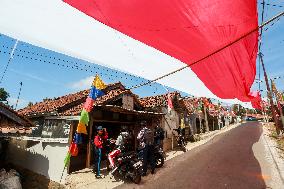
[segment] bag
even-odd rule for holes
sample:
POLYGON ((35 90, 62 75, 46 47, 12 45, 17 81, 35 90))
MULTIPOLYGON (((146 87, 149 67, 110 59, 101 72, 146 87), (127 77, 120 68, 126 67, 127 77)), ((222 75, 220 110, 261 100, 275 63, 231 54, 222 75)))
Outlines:
POLYGON ((154 143, 154 134, 152 130, 148 129, 146 129, 143 136, 143 139, 146 145, 153 145, 154 143))

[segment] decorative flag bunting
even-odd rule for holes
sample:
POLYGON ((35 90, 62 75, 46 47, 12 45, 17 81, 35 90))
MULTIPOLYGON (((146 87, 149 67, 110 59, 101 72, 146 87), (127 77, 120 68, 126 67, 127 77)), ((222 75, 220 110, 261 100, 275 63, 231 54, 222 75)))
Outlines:
POLYGON ((89 95, 86 100, 86 101, 83 106, 83 111, 82 109, 81 113, 78 125, 77 124, 77 129, 72 142, 69 148, 69 150, 64 160, 64 166, 65 168, 68 164, 70 160, 71 156, 77 156, 78 154, 78 144, 82 144, 82 134, 88 134, 87 131, 86 127, 89 123, 89 112, 91 112, 93 108, 93 104, 95 100, 99 97, 103 96, 104 94, 102 90, 106 88, 106 86, 103 81, 102 81, 98 75, 97 74, 92 84, 89 95))
POLYGON ((82 139, 83 141, 82 135, 79 133, 75 133, 74 138, 74 142, 77 144, 82 144, 82 139))
POLYGON ((105 83, 102 81, 98 75, 97 74, 92 84, 92 86, 99 90, 105 89, 106 87, 105 83))
POLYGON ((94 100, 99 97, 102 96, 103 96, 103 92, 99 89, 98 89, 95 87, 93 85, 90 91, 89 97, 93 99, 94 100))
POLYGON ((86 125, 83 123, 79 121, 79 123, 78 123, 76 132, 79 133, 88 135, 87 134, 86 125))
POLYGON ((89 121, 89 114, 88 113, 84 108, 81 113, 80 119, 80 123, 87 125, 88 125, 89 121))
POLYGON ((68 164, 70 160, 71 156, 70 152, 68 150, 68 152, 64 160, 64 166, 65 168, 68 164))
POLYGON ((169 112, 173 109, 173 105, 172 100, 170 94, 171 93, 168 93, 167 98, 168 112, 169 112))
POLYGON ((84 109, 88 112, 90 112, 91 111, 93 107, 94 101, 91 97, 87 97, 86 101, 83 106, 84 109))

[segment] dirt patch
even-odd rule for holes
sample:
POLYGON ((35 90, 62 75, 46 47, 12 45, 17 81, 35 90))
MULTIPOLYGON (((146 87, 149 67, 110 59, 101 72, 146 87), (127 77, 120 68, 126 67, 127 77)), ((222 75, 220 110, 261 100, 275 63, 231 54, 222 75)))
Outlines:
POLYGON ((264 125, 269 131, 270 135, 269 133, 269 137, 271 137, 277 144, 277 149, 279 149, 280 154, 281 158, 283 158, 284 160, 284 136, 283 134, 279 136, 277 134, 275 128, 274 123, 268 123, 264 125))

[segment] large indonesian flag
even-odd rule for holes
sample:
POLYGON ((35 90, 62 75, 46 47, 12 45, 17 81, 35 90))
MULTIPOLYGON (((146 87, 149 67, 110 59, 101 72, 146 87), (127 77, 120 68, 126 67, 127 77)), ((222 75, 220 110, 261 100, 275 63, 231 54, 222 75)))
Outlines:
MULTIPOLYGON (((228 44, 238 38, 257 28, 257 11, 256 0, 162 0, 67 0, 63 1, 59 0, 1 0, 0 5, 0 33, 43 47, 95 63, 100 64, 146 78, 151 80, 198 60, 228 44)), ((158 81, 160 83, 191 94, 197 96, 202 96, 212 98, 233 99, 237 98, 242 101, 250 101, 254 98, 249 95, 251 86, 254 80, 256 70, 255 66, 258 40, 258 32, 254 32, 236 43, 199 63, 158 81)), ((229 102, 238 102, 234 100, 229 102)))

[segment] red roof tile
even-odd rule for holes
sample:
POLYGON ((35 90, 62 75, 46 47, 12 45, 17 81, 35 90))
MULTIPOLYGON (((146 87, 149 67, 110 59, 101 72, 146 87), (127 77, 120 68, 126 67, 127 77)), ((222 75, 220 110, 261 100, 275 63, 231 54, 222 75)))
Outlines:
MULTIPOLYGON (((127 90, 117 89, 114 90, 111 90, 106 93, 106 94, 101 97, 96 99, 94 103, 94 106, 101 105, 103 105, 113 100, 123 94, 129 93, 127 94, 132 94, 131 91, 127 90)), ((84 102, 81 103, 77 105, 67 109, 59 113, 60 116, 75 116, 79 115, 83 108, 83 106, 84 102)))
MULTIPOLYGON (((31 127, 33 126, 32 122, 31 122, 23 116, 19 114, 15 111, 6 105, 0 102, 0 114, 4 115, 6 117, 11 120, 15 122, 20 126, 25 127, 31 127)), ((6 125, 2 125, 5 124, 0 122, 0 127, 4 127, 6 125)), ((8 128, 8 125, 7 126, 8 128)))
MULTIPOLYGON (((70 94, 53 99, 49 99, 31 106, 20 110, 18 112, 23 115, 29 115, 43 113, 49 113, 53 112, 61 116, 75 116, 79 115, 83 108, 83 105, 89 93, 89 90, 84 90, 76 93, 70 94)), ((126 93, 131 94, 136 100, 137 96, 133 94, 130 90, 126 90, 124 86, 119 82, 120 83, 116 83, 107 85, 106 89, 103 90, 105 94, 101 97, 96 99, 94 103, 94 106, 98 105, 102 105, 108 103, 108 102, 113 100, 121 95, 126 93)))
MULTIPOLYGON (((161 107, 167 106, 168 93, 166 94, 154 96, 152 96, 141 98, 139 100, 142 106, 146 108, 161 107)), ((171 98, 173 98, 175 96, 179 96, 181 95, 177 92, 173 92, 169 93, 171 98)))

